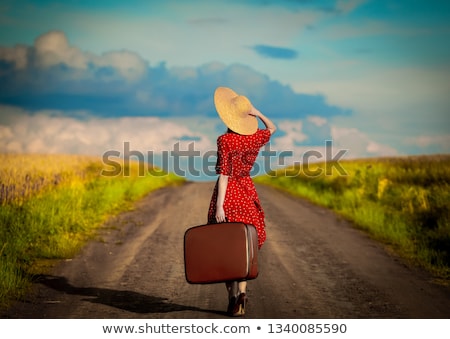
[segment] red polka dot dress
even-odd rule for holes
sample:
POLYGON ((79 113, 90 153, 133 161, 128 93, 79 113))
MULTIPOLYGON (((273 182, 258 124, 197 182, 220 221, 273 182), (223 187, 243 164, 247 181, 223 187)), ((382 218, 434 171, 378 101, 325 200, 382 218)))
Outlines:
MULTIPOLYGON (((242 222, 253 225, 257 228, 259 249, 266 240, 264 213, 253 182, 250 176, 250 172, 258 155, 260 148, 269 141, 271 134, 268 129, 259 129, 253 135, 242 135, 231 132, 219 136, 217 140, 217 156, 216 173, 229 176, 224 202, 224 209, 228 222, 242 222)), ((216 206, 218 191, 218 183, 216 183, 212 196, 208 213, 208 223, 215 223, 216 206)))

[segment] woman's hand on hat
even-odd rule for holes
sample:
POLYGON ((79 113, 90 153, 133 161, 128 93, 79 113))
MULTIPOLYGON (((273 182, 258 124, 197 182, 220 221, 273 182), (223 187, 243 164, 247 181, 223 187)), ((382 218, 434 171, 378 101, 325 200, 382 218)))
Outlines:
POLYGON ((248 114, 259 118, 264 124, 271 134, 273 134, 276 130, 277 129, 274 123, 262 113, 259 110, 252 106, 252 108, 250 112, 248 114))
POLYGON ((252 107, 248 114, 253 116, 258 117, 260 116, 261 112, 253 106, 252 107))

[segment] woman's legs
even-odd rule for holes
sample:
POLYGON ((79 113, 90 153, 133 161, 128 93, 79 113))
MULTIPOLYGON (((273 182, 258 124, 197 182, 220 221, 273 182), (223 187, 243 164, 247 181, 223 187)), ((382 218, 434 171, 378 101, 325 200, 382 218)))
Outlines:
POLYGON ((228 296, 229 302, 227 312, 231 315, 236 316, 245 315, 245 308, 247 300, 246 292, 247 282, 245 281, 234 281, 232 282, 227 282, 226 287, 228 292, 228 296))
POLYGON ((238 284, 238 288, 239 294, 246 293, 247 281, 240 281, 238 284))
POLYGON ((228 293, 228 295, 229 299, 230 299, 237 296, 239 291, 238 288, 238 283, 237 281, 234 281, 230 282, 226 282, 226 286, 228 293))
POLYGON ((234 309, 233 314, 235 316, 241 316, 245 314, 245 310, 248 299, 246 292, 247 282, 245 281, 241 281, 238 283, 238 287, 239 293, 236 301, 236 305, 234 309))
POLYGON ((227 288, 229 298, 234 297, 236 297, 243 293, 246 293, 247 281, 242 281, 236 282, 238 281, 233 281, 231 282, 226 282, 226 290, 227 288))
POLYGON ((236 304, 238 289, 238 283, 235 281, 231 282, 226 282, 226 287, 228 294, 228 304, 227 313, 232 316, 234 313, 234 309, 236 304))

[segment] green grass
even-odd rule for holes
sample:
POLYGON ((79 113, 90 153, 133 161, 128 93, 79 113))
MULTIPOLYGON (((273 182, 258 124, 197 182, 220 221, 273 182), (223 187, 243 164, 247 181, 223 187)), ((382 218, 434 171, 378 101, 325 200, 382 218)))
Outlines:
POLYGON ((408 262, 426 269, 438 279, 448 283, 450 274, 450 155, 425 156, 369 159, 341 161, 337 164, 329 163, 310 164, 308 168, 300 166, 283 169, 255 178, 256 182, 270 185, 304 198, 314 203, 331 209, 352 222, 357 227, 364 230, 374 238, 382 242, 408 262))
MULTIPOLYGON (((7 195, 3 195, 0 207, 0 306, 5 308, 10 300, 21 298, 26 292, 30 282, 30 275, 38 273, 44 266, 38 264, 46 260, 69 258, 73 257, 84 243, 93 236, 98 228, 111 216, 125 210, 132 208, 134 202, 153 190, 168 185, 182 183, 183 179, 172 175, 156 176, 137 176, 137 164, 130 164, 130 176, 105 177, 100 175, 103 165, 99 159, 80 157, 64 157, 65 163, 59 165, 61 172, 58 173, 58 165, 42 167, 38 176, 35 168, 25 166, 30 162, 35 162, 36 156, 22 155, 20 159, 26 170, 15 171, 4 164, 2 174, 7 172, 9 176, 0 176, 2 187, 9 187, 7 195), (38 182, 50 184, 43 185, 27 185, 37 177, 38 182), (55 175, 61 179, 57 182, 53 181, 55 175), (21 188, 29 186, 26 191, 21 188), (28 179, 23 179, 24 174, 28 179)), ((14 164, 16 159, 10 157, 9 165, 14 164)), ((52 161, 56 157, 44 156, 52 161)))

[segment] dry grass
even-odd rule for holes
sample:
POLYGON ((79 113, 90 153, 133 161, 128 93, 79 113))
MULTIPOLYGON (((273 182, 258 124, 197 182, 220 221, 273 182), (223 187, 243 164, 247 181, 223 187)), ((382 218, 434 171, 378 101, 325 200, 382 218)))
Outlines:
POLYGON ((111 167, 105 165, 100 158, 74 155, 4 155, 0 156, 0 306, 6 306, 9 299, 21 297, 29 284, 30 274, 37 273, 32 267, 41 260, 67 258, 73 256, 85 242, 108 217, 131 207, 133 202, 151 191, 164 186, 183 182, 183 179, 170 174, 155 176, 143 171, 137 162, 124 163, 116 158, 117 164, 121 163, 121 172, 115 176, 106 176, 111 167))
POLYGON ((76 178, 83 179, 93 171, 89 169, 99 168, 100 158, 96 157, 73 155, 52 155, 30 154, 0 154, 0 205, 4 205, 10 203, 23 201, 40 192, 53 188, 76 178))

